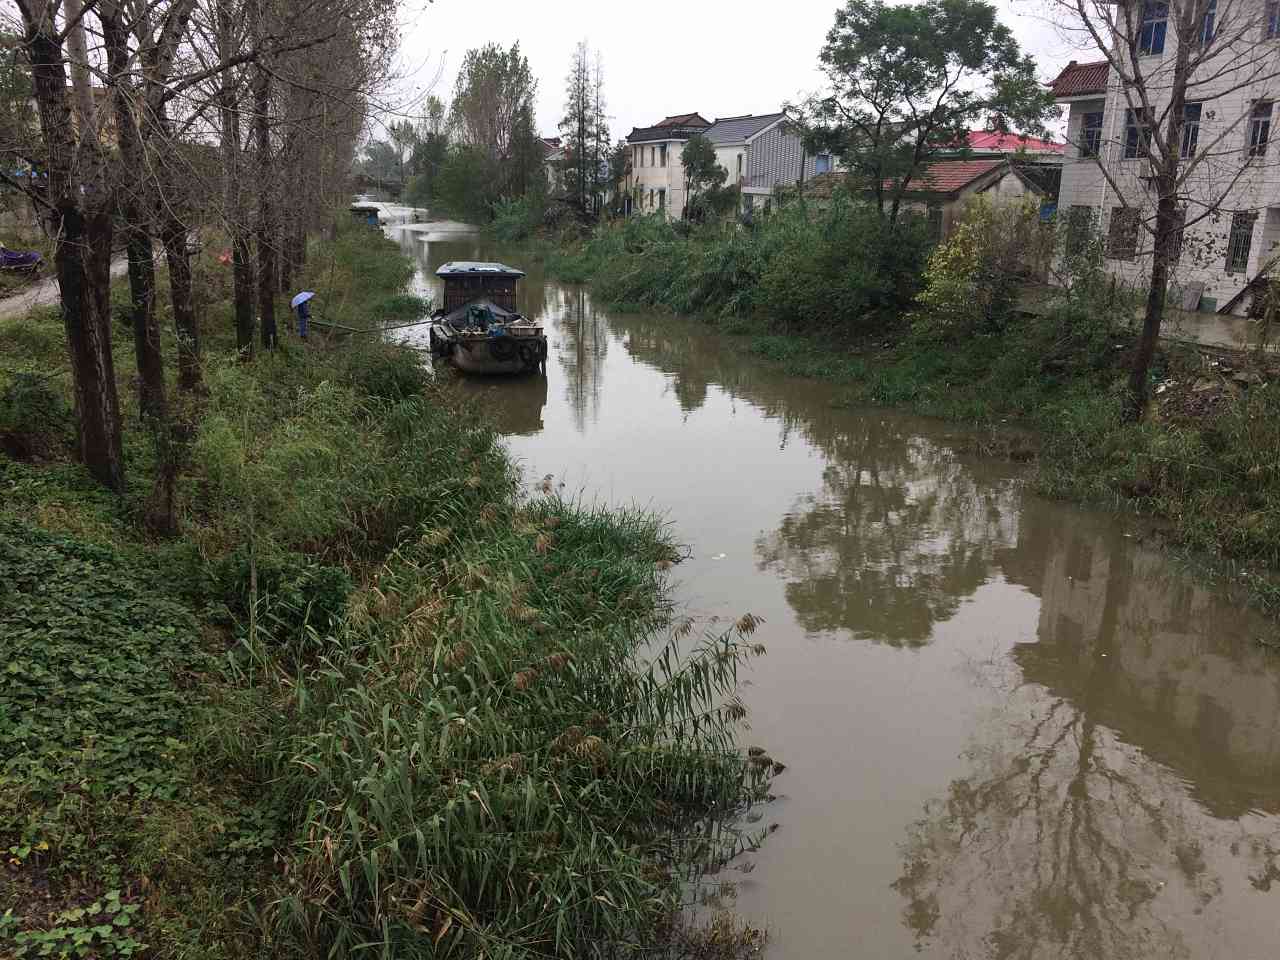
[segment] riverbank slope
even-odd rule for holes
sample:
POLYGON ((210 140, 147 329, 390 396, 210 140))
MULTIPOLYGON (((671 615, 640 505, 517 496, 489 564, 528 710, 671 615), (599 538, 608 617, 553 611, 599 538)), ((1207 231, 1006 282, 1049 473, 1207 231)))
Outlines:
MULTIPOLYGON (((652 943, 678 903, 682 871, 717 861, 749 841, 731 834, 689 850, 680 829, 760 795, 769 771, 733 748, 742 709, 733 692, 738 663, 757 654, 753 620, 642 665, 635 650, 665 619, 664 570, 678 559, 667 530, 653 517, 519 495, 513 466, 491 430, 460 409, 448 388, 433 385, 414 350, 381 342, 294 340, 245 364, 236 359, 227 278, 204 263, 206 395, 179 403, 191 436, 178 487, 180 537, 155 539, 142 522, 156 453, 138 422, 128 350, 116 350, 131 488, 121 499, 100 491, 70 457, 71 414, 59 320, 50 310, 0 322, 0 435, 0 659, 0 849, 0 952, 8 956, 347 956, 377 944, 394 955, 480 955, 497 949, 583 957, 608 944, 652 943)), ((364 326, 414 309, 401 292, 410 265, 381 235, 351 228, 312 253, 308 282, 330 317, 364 326)))

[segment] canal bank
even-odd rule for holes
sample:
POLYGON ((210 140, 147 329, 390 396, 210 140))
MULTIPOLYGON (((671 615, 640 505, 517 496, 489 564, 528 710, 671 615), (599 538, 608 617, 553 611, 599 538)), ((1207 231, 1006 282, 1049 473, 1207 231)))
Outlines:
POLYGON ((555 283, 535 265, 472 234, 445 236, 429 227, 395 233, 418 262, 420 291, 431 292, 434 268, 449 259, 501 259, 529 269, 520 309, 545 324, 552 345, 546 380, 458 383, 468 403, 491 414, 533 487, 546 482, 588 502, 635 503, 663 512, 691 556, 676 567, 678 604, 704 621, 756 613, 769 654, 749 674, 750 737, 788 765, 758 821, 781 825, 758 853, 736 859, 721 875, 727 901, 772 932, 771 957, 983 955, 998 946, 1014 956, 1269 956, 1280 935, 1273 893, 1280 848, 1280 672, 1258 639, 1272 636, 1273 624, 1173 565, 1140 520, 1039 498, 1028 486, 1026 466, 979 455, 986 435, 954 424, 858 405, 840 383, 797 377, 748 356, 708 328, 667 316, 617 313, 599 307, 582 287, 555 283))

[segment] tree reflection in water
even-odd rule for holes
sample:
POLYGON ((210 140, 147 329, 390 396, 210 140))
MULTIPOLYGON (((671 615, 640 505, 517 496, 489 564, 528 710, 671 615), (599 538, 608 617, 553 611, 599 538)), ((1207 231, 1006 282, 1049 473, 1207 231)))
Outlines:
POLYGON ((609 330, 604 318, 597 314, 584 287, 554 288, 558 297, 545 316, 555 328, 554 352, 564 378, 566 395, 576 430, 580 433, 598 418, 603 386, 603 370, 609 345, 609 330))
MULTIPOLYGON (((1221 636, 1247 637, 1249 615, 1168 574, 1162 559, 1133 548, 1118 532, 1044 527, 1031 509, 1016 548, 1000 556, 1007 575, 1043 595, 1038 643, 1016 646, 1005 702, 966 755, 973 773, 952 783, 943 798, 929 802, 903 844, 903 871, 894 886, 907 902, 902 918, 921 946, 935 942, 950 956, 1110 958, 1200 956, 1219 934, 1205 938, 1205 919, 1226 880, 1257 893, 1277 869, 1276 784, 1280 769, 1273 738, 1280 715, 1280 690, 1256 651, 1221 636)), ((1247 945, 1267 936, 1256 930, 1242 932, 1247 945)))
POLYGON ((952 618, 962 601, 990 578, 995 548, 1010 543, 1017 504, 1017 488, 1006 480, 982 480, 949 449, 913 434, 899 421, 846 417, 844 432, 815 436, 812 426, 805 434, 829 454, 821 491, 801 497, 773 533, 761 536, 755 544, 759 569, 775 572, 786 580, 786 597, 802 626, 809 632, 847 630, 857 637, 896 645, 919 646, 930 642, 935 624, 952 618))

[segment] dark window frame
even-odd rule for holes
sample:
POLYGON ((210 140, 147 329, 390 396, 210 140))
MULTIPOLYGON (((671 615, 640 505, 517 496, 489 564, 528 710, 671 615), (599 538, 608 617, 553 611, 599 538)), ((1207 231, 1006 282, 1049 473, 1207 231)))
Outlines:
POLYGON ((1280 0, 1269 0, 1264 7, 1264 16, 1263 39, 1268 40, 1280 39, 1280 0))
POLYGON ((1069 207, 1066 213, 1064 252, 1068 258, 1077 256, 1082 252, 1091 232, 1097 228, 1097 209, 1091 205, 1077 204, 1069 207))
POLYGON ((1200 30, 1197 39, 1200 45, 1207 46, 1213 40, 1216 15, 1216 10, 1217 0, 1208 0, 1208 4, 1200 30))
POLYGON ((1146 159, 1148 155, 1152 133, 1152 127, 1149 116, 1142 107, 1136 108, 1126 108, 1125 121, 1125 134, 1122 155, 1123 160, 1139 159, 1146 159), (1139 114, 1142 114, 1142 122, 1139 122, 1139 114))
POLYGON ((1137 47, 1139 55, 1163 55, 1168 24, 1169 6, 1165 0, 1143 0, 1137 47))
POLYGON ((1108 228, 1106 255, 1108 259, 1127 261, 1136 260, 1140 222, 1140 211, 1135 208, 1120 206, 1113 207, 1108 228))
POLYGON ((1183 110, 1183 122, 1180 151, 1180 157, 1185 160, 1194 158, 1198 145, 1198 137, 1203 111, 1201 102, 1185 103, 1183 110))
POLYGON ((1101 156, 1102 134, 1105 117, 1105 110, 1085 112, 1082 116, 1080 135, 1079 156, 1083 158, 1095 158, 1101 156), (1096 126, 1090 124, 1091 118, 1096 118, 1096 126))
POLYGON ((1249 258, 1251 251, 1253 233, 1258 217, 1257 211, 1237 211, 1233 213, 1229 231, 1225 265, 1225 272, 1229 275, 1247 272, 1249 258))
POLYGON ((1266 100, 1256 100, 1251 109, 1247 129, 1246 152, 1248 158, 1262 158, 1266 156, 1270 135, 1270 130, 1274 108, 1274 101, 1266 100))

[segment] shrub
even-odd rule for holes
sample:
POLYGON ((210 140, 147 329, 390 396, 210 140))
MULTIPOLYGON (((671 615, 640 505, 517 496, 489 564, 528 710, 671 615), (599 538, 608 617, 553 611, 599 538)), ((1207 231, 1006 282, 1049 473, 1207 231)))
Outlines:
POLYGON ((1052 230, 1040 221, 1037 207, 1032 201, 1019 202, 991 201, 979 196, 968 203, 953 235, 935 249, 929 259, 925 275, 925 287, 918 299, 925 309, 917 320, 922 329, 950 339, 1003 329, 1013 312, 1019 287, 1048 261, 1054 239, 1052 230))
POLYGON ((547 204, 544 196, 537 194, 531 194, 515 199, 501 199, 494 205, 493 222, 487 227, 490 234, 500 242, 509 243, 529 239, 543 223, 547 212, 547 204))
POLYGON ((829 208, 817 211, 794 203, 766 221, 755 240, 766 247, 756 306, 774 323, 790 328, 809 329, 860 324, 869 312, 902 309, 913 297, 926 248, 924 230, 915 217, 907 216, 894 227, 886 224, 872 205, 837 197, 829 208))
MULTIPOLYGON (((344 568, 317 563, 297 553, 282 553, 255 558, 259 604, 256 613, 271 635, 282 640, 296 639, 307 625, 326 632, 344 613, 348 598, 354 586, 350 576, 344 568)), ((215 597, 243 622, 249 617, 251 603, 251 562, 248 548, 243 546, 214 563, 209 571, 215 597)))
POLYGON ((0 451, 15 459, 28 460, 39 457, 47 457, 65 448, 73 432, 71 412, 62 392, 51 386, 49 377, 20 371, 6 384, 0 387, 0 451))

